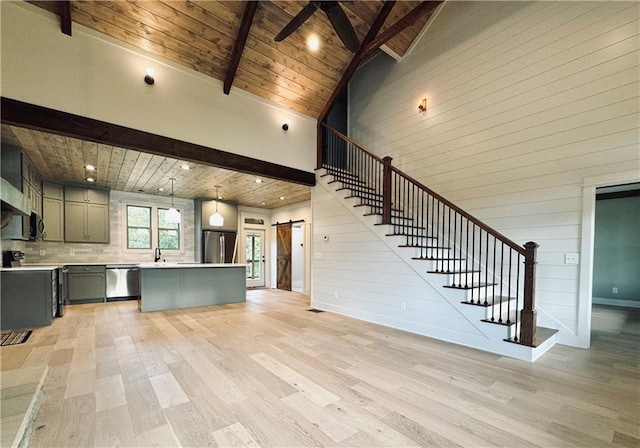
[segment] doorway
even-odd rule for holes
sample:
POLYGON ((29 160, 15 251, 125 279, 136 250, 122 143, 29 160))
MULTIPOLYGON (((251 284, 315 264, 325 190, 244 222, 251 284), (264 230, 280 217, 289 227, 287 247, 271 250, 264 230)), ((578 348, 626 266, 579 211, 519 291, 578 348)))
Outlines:
POLYGON ((251 229, 253 230, 246 230, 245 235, 246 267, 246 286, 252 288, 265 287, 265 253, 264 249, 265 241, 265 230, 251 229))

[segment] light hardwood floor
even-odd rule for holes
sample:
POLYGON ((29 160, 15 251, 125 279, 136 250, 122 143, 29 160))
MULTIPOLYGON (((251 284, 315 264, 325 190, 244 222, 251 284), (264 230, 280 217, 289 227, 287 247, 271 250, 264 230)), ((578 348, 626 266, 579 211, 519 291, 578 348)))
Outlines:
POLYGON ((276 447, 333 446, 346 447, 463 446, 550 447, 573 446, 640 446, 640 326, 637 320, 618 333, 598 332, 590 351, 557 346, 533 364, 489 354, 328 313, 308 312, 308 296, 272 290, 249 290, 247 303, 167 312, 139 314, 134 301, 66 307, 66 315, 51 326, 36 331, 25 345, 1 348, 3 370, 47 363, 49 371, 44 387, 45 398, 30 440, 30 446, 253 446, 276 447))

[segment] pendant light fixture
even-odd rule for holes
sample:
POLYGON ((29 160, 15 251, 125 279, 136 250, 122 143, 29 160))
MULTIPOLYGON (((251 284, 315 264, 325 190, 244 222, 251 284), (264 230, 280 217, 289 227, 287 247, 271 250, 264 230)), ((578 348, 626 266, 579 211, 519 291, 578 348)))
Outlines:
POLYGON ((174 206, 174 184, 175 178, 170 178, 171 182, 171 208, 166 211, 165 215, 165 219, 167 223, 180 223, 180 213, 174 206))
POLYGON ((223 226, 224 222, 224 218, 223 217, 218 211, 218 199, 219 197, 218 192, 219 186, 215 186, 216 190, 216 196, 215 205, 216 203, 215 213, 212 214, 209 219, 209 223, 210 225, 215 227, 219 227, 223 226))

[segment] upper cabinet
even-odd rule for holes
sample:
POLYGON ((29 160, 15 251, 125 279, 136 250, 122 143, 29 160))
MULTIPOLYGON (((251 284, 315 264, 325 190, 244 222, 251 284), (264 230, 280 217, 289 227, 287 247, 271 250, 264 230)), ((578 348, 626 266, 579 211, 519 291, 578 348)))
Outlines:
POLYGON ((69 202, 79 202, 108 205, 109 201, 109 192, 105 190, 99 190, 79 187, 65 186, 64 191, 65 197, 65 201, 69 202))
POLYGON ((105 190, 98 190, 79 187, 64 186, 64 238, 65 242, 104 243, 109 243, 109 192, 105 190))
POLYGON ((45 224, 45 232, 43 238, 44 241, 63 241, 64 217, 64 206, 63 202, 64 196, 62 185, 55 184, 47 182, 42 182, 43 196, 43 220, 45 224))

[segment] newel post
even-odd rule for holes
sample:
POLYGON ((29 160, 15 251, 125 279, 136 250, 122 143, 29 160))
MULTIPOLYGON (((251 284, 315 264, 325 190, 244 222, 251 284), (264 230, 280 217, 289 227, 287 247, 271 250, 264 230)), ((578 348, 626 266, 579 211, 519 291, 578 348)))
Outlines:
POLYGON ((535 273, 537 261, 536 260, 536 251, 539 246, 536 242, 529 242, 525 244, 524 277, 524 299, 523 308, 521 312, 521 320, 520 343, 524 345, 533 346, 535 340, 535 336, 537 324, 537 316, 535 308, 535 285, 536 273, 535 273))
POLYGON ((392 190, 391 168, 391 164, 392 158, 388 156, 383 158, 383 215, 382 224, 391 224, 392 190))

